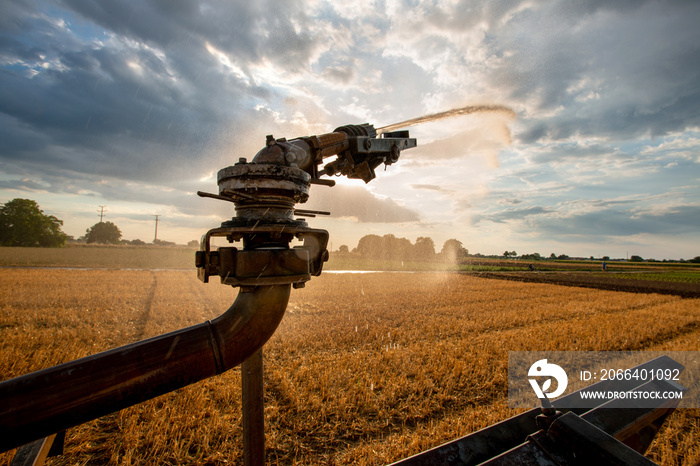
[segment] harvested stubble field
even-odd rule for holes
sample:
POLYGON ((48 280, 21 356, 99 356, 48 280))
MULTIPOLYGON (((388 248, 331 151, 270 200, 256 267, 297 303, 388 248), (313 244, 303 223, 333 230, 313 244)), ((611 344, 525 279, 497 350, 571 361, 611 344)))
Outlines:
MULTIPOLYGON (((311 281, 305 289, 294 290, 288 310, 276 334, 265 347, 266 425, 268 460, 271 464, 386 464, 517 414, 507 407, 507 350, 700 350, 700 300, 655 294, 640 294, 436 273, 372 273, 368 274, 326 274, 311 281)), ((4 269, 0 275, 0 375, 6 379, 213 318, 229 307, 237 290, 214 283, 205 285, 197 281, 193 272, 171 271, 4 269)), ((50 459, 47 464, 241 464, 240 372, 236 370, 69 430, 64 456, 50 459)), ((683 408, 675 412, 658 435, 647 456, 663 465, 696 465, 700 459, 700 412, 683 408)), ((0 454, 0 464, 9 464, 11 453, 0 454)))

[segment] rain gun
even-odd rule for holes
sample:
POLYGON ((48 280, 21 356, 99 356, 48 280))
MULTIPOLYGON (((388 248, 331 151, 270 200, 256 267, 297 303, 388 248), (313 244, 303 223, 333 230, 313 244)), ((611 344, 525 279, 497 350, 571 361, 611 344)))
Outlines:
POLYGON ((220 170, 218 174, 219 194, 197 192, 201 196, 234 202, 237 216, 204 235, 196 260, 199 278, 206 283, 210 275, 220 275, 222 283, 237 286, 292 283, 294 287, 300 287, 313 275, 319 275, 328 256, 327 249, 328 231, 309 229, 304 220, 294 218, 329 214, 329 212, 295 209, 295 204, 308 201, 310 184, 333 186, 335 181, 319 177, 323 175, 342 175, 368 182, 376 177, 375 170, 381 164, 390 165, 398 161, 401 151, 416 146, 416 140, 409 137, 409 131, 395 131, 378 135, 373 125, 366 124, 341 126, 330 133, 288 140, 268 135, 265 147, 258 152, 249 164, 243 157, 237 164, 220 170), (226 237, 230 242, 243 240, 243 250, 236 248, 219 248, 217 252, 211 250, 210 239, 215 236, 226 237), (305 241, 303 246, 289 249, 289 242, 295 238, 305 241), (319 169, 324 160, 334 156, 338 157, 319 169))
POLYGON ((294 205, 308 201, 310 183, 333 186, 334 182, 320 176, 341 175, 370 182, 378 165, 395 163, 404 149, 416 147, 416 140, 409 137, 408 131, 395 131, 379 136, 371 124, 341 126, 331 133, 288 140, 268 136, 265 146, 249 164, 244 158, 218 172, 219 194, 197 193, 201 196, 232 202, 235 206, 235 215, 203 236, 195 261, 199 278, 206 283, 210 275, 220 275, 222 283, 241 288, 232 306, 218 318, 190 327, 0 382, 0 452, 23 445, 15 458, 45 459, 55 439, 53 453, 61 450, 63 434, 66 429, 139 403, 226 371, 243 363, 242 378, 243 389, 244 459, 246 464, 261 464, 264 453, 262 419, 262 347, 275 331, 286 309, 291 287, 300 288, 313 276, 319 275, 327 258, 328 231, 310 228, 301 217, 328 213, 296 209, 294 205), (241 243, 236 247, 222 247, 211 251, 210 239, 217 236, 224 237, 231 243, 241 243), (293 239, 303 241, 302 245, 289 248, 293 239), (338 156, 320 169, 324 159, 338 156))

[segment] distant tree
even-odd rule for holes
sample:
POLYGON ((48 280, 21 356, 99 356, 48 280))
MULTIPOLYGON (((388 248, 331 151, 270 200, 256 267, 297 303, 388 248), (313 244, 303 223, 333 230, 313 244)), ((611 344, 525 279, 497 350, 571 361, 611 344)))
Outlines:
POLYGON ((420 260, 430 259, 434 258, 435 254, 435 248, 434 241, 429 237, 418 237, 414 246, 414 253, 416 258, 420 260))
POLYGON ((644 260, 641 256, 637 255, 633 255, 630 257, 630 261, 633 262, 643 262, 644 260))
POLYGON ((558 256, 557 259, 562 260, 568 260, 570 258, 569 256, 565 254, 562 254, 558 256))
POLYGON ((517 257, 517 252, 515 251, 508 251, 506 250, 503 254, 503 255, 506 259, 510 257, 517 257))
POLYGON ((138 239, 134 239, 129 242, 130 245, 137 246, 144 246, 147 244, 142 240, 138 239))
POLYGON ((543 259, 539 253, 535 252, 536 253, 526 254, 521 256, 521 259, 524 260, 535 260, 535 261, 543 259))
POLYGON ((379 235, 371 234, 363 237, 359 240, 357 248, 357 252, 364 256, 378 258, 382 258, 383 252, 383 244, 382 239, 379 235))
POLYGON ((187 246, 192 247, 199 247, 200 243, 200 242, 196 240, 192 240, 187 243, 187 246))
POLYGON ((403 238, 398 238, 392 234, 388 234, 381 237, 375 234, 371 234, 363 237, 359 240, 358 245, 353 251, 358 253, 367 258, 385 260, 432 260, 436 257, 434 241, 428 237, 418 237, 414 246, 409 239, 403 238))
POLYGON ((99 222, 86 230, 86 239, 87 243, 95 243, 118 244, 122 235, 118 227, 113 222, 99 222))
POLYGON ((455 239, 448 239, 443 245, 442 249, 440 253, 445 260, 449 262, 454 262, 459 260, 468 255, 468 250, 463 247, 461 242, 455 239))
POLYGON ((14 199, 4 204, 0 209, 0 246, 48 247, 59 247, 64 245, 68 236, 60 230, 64 222, 53 216, 46 216, 35 201, 26 199, 14 199))
POLYGON ((154 239, 153 243, 154 245, 163 246, 175 246, 176 244, 176 243, 163 240, 155 239, 154 239))
POLYGON ((341 253, 348 253, 349 251, 349 249, 347 245, 342 245, 338 248, 338 252, 341 253))
POLYGON ((696 263, 700 263, 700 256, 695 256, 694 258, 689 260, 689 262, 696 263))
POLYGON ((393 235, 386 235, 383 237, 385 252, 385 257, 388 259, 405 261, 403 260, 410 260, 414 245, 406 238, 398 238, 393 235))
POLYGON ((549 259, 553 260, 557 259, 557 255, 555 253, 551 253, 549 257, 549 259))
POLYGON ((367 258, 389 260, 405 260, 409 259, 413 250, 413 246, 409 240, 405 238, 398 238, 392 234, 387 234, 382 237, 372 234, 361 238, 356 249, 360 254, 367 258))
POLYGON ((610 261, 610 257, 608 256, 603 256, 602 259, 604 261, 610 261))

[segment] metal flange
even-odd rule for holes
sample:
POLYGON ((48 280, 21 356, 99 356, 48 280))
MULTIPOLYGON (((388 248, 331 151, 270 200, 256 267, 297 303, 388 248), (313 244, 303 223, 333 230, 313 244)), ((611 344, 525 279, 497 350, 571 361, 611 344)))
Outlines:
POLYGON ((248 219, 263 222, 285 222, 293 219, 293 209, 295 204, 307 202, 309 195, 310 175, 304 171, 296 167, 271 164, 247 163, 242 162, 225 168, 218 172, 219 195, 236 198, 236 216, 240 219, 248 219))

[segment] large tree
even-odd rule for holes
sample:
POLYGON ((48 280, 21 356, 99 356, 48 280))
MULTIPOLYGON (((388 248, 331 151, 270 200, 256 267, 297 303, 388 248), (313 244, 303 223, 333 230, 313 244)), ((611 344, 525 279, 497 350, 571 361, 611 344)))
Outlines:
POLYGON ((0 246, 48 247, 59 247, 64 245, 67 238, 66 234, 61 231, 63 221, 51 215, 44 215, 35 200, 17 198, 7 202, 0 209, 0 246))
POLYGON ((418 237, 414 246, 407 238, 398 238, 392 234, 388 234, 381 237, 374 234, 370 234, 361 238, 356 249, 357 252, 368 258, 383 260, 432 260, 436 257, 434 241, 428 237, 418 237))
POLYGON ((435 248, 434 241, 429 237, 417 237, 413 250, 416 259, 421 260, 432 259, 435 255, 435 248))
POLYGON ((119 244, 122 234, 118 227, 113 222, 99 222, 86 230, 86 239, 87 243, 100 243, 119 244))
POLYGON ((443 260, 450 262, 455 262, 459 260, 468 255, 468 250, 463 247, 461 242, 455 239, 448 239, 444 244, 442 248, 441 253, 443 260))

